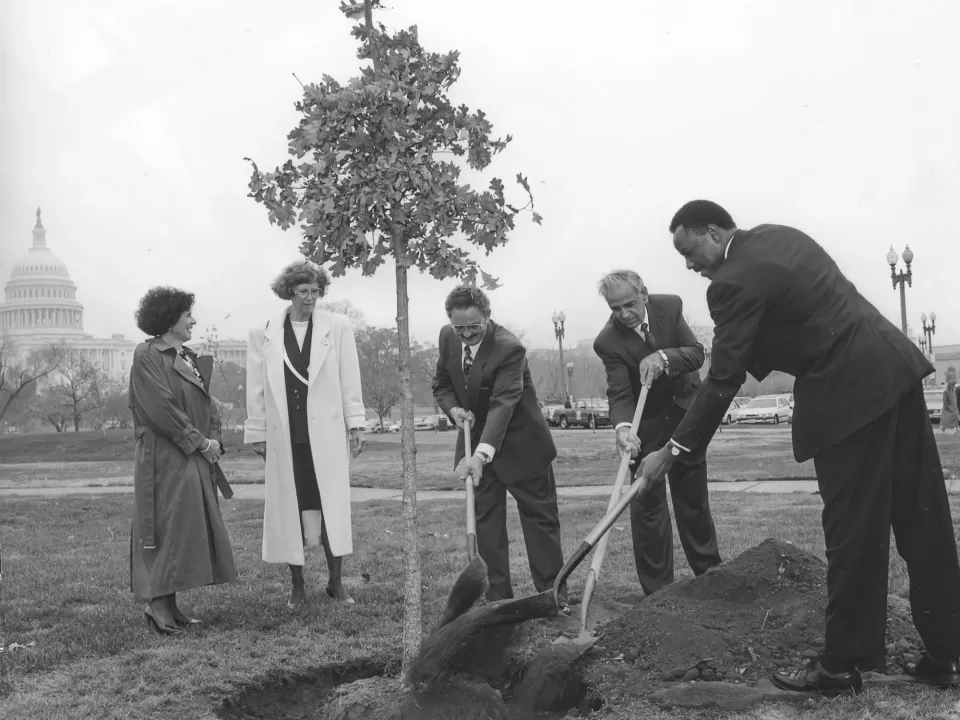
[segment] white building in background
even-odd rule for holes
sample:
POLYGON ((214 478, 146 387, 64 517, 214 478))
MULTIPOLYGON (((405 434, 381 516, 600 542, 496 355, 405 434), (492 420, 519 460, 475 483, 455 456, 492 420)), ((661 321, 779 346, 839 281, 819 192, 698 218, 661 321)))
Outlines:
MULTIPOLYGON (((112 334, 110 338, 97 338, 83 331, 83 305, 77 299, 77 287, 71 279, 65 264, 46 245, 46 231, 41 222, 41 212, 38 207, 32 247, 13 265, 10 277, 4 288, 4 301, 0 306, 0 334, 13 342, 19 353, 63 344, 118 379, 127 375, 138 340, 127 339, 123 334, 112 334)), ((245 366, 246 341, 222 340, 218 342, 221 360, 245 366)), ((193 344, 198 350, 201 342, 195 340, 193 344)))

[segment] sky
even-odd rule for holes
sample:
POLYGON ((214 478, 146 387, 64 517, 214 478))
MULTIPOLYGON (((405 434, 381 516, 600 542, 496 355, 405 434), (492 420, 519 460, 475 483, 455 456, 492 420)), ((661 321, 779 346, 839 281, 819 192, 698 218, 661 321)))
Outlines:
MULTIPOLYGON (((960 46, 956 41, 960 4, 950 0, 775 3, 743 0, 614 0, 601 4, 556 2, 397 0, 375 18, 392 29, 418 25, 420 42, 430 51, 459 50, 462 72, 452 98, 487 112, 496 133, 515 137, 484 174, 504 178, 511 193, 517 171, 529 177, 543 226, 521 219, 508 245, 480 261, 504 286, 491 293, 494 319, 524 332, 531 348, 555 345, 552 312, 566 311, 567 346, 596 335, 610 314, 594 288, 601 275, 620 266, 639 271, 651 291, 678 294, 691 321, 709 326, 705 280, 685 269, 666 229, 674 212, 687 200, 707 197, 727 207, 740 228, 771 222, 799 227, 821 243, 865 296, 899 326, 901 312, 885 255, 908 245, 915 252, 913 286, 906 289, 910 330, 919 332, 921 312, 937 312, 935 344, 960 343, 960 232, 954 219, 960 192, 960 46)), ((300 85, 329 74, 343 83, 358 74, 357 48, 336 0, 34 0, 0 3, 0 276, 6 283, 13 263, 29 249, 37 205, 42 208, 48 246, 66 263, 85 309, 85 331, 141 339, 132 317, 139 297, 152 285, 171 284, 196 292, 198 328, 218 327, 219 338, 239 338, 284 306, 268 288, 283 265, 297 258, 300 235, 269 225, 265 209, 247 196, 251 157, 264 169, 286 162, 288 132, 296 126, 300 85)), ((329 299, 349 299, 374 326, 396 324, 394 269, 387 264, 371 279, 354 272, 332 281, 329 299)), ((445 318, 442 299, 455 284, 414 273, 410 283, 411 333, 415 340, 434 343, 445 318)))

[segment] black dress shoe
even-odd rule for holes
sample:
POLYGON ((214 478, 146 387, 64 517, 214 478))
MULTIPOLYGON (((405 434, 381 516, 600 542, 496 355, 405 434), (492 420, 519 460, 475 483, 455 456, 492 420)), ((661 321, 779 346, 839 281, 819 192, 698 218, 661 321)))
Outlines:
POLYGON ((859 694, 863 689, 862 678, 857 670, 836 673, 825 670, 818 661, 799 678, 794 678, 777 674, 771 678, 774 685, 780 689, 799 692, 812 692, 827 696, 834 696, 850 691, 859 694))
POLYGON ((158 634, 165 635, 177 635, 183 632, 180 627, 168 625, 161 619, 156 614, 150 605, 148 604, 144 606, 144 614, 148 623, 158 634))
POLYGON ((941 687, 960 687, 960 659, 954 658, 947 660, 938 658, 926 651, 918 661, 907 668, 907 673, 920 682, 941 687))

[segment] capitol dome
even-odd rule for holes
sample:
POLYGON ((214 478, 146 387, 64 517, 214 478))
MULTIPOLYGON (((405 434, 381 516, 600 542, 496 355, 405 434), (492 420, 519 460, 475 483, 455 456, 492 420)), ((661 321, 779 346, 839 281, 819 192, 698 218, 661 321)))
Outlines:
POLYGON ((83 305, 76 300, 76 286, 70 278, 66 265, 46 245, 46 230, 42 225, 41 212, 38 207, 36 224, 33 230, 33 244, 29 251, 14 264, 9 280, 4 288, 4 302, 0 307, 0 330, 11 335, 34 335, 38 333, 63 337, 83 335, 83 305))

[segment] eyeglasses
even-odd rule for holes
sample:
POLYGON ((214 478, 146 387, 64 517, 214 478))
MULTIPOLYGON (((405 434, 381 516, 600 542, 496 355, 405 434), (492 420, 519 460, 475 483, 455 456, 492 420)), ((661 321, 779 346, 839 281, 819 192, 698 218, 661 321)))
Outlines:
POLYGON ((300 288, 296 290, 297 296, 303 299, 306 299, 311 297, 315 298, 319 298, 321 295, 321 290, 319 289, 300 288))
POLYGON ((481 331, 484 326, 483 322, 478 324, 464 325, 459 325, 453 324, 452 327, 456 334, 463 334, 467 332, 471 332, 473 333, 481 331))

